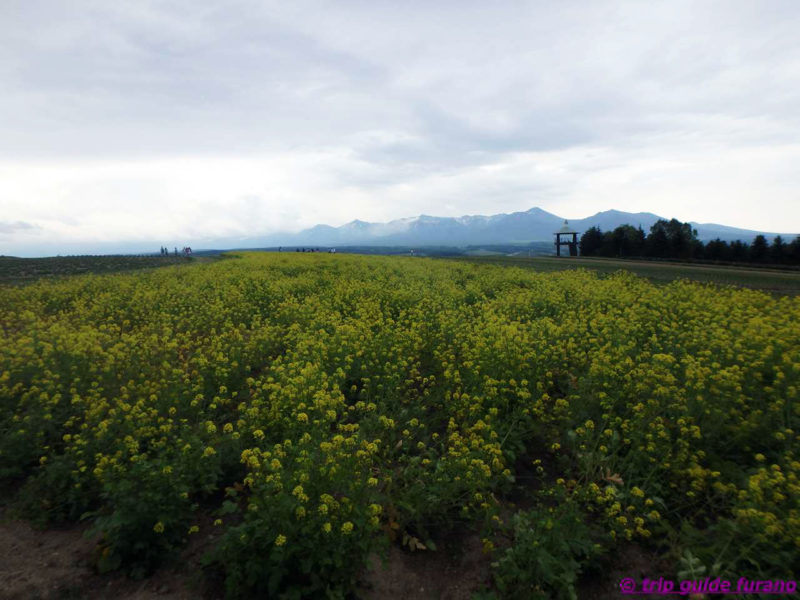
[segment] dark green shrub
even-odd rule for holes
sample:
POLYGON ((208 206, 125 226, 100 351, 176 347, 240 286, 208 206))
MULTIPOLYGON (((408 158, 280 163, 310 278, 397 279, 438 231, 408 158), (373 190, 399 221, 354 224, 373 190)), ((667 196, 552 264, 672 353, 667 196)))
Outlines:
POLYGON ((568 502, 553 508, 542 507, 514 515, 512 524, 513 530, 513 543, 493 564, 495 585, 502 598, 515 598, 577 600, 575 587, 582 570, 582 563, 598 554, 599 547, 593 542, 590 528, 584 521, 576 504, 568 502))

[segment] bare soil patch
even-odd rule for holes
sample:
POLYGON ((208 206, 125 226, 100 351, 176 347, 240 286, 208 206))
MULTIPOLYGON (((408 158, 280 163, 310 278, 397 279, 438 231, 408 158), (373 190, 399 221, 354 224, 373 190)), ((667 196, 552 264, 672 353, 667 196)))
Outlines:
POLYGON ((86 525, 77 525, 62 529, 37 530, 23 521, 4 519, 4 509, 0 508, 0 600, 75 600, 79 599, 140 600, 155 598, 166 600, 191 600, 209 596, 202 586, 199 560, 216 534, 204 526, 192 539, 175 565, 160 569, 149 578, 139 581, 131 580, 120 574, 98 575, 92 567, 96 540, 85 537, 86 525))
POLYGON ((489 569, 490 557, 483 553, 480 538, 475 534, 452 537, 440 543, 437 551, 417 551, 413 553, 405 551, 396 546, 391 546, 385 565, 378 556, 372 557, 371 564, 364 577, 364 584, 358 596, 366 600, 386 600, 400 598, 413 598, 423 600, 468 600, 472 594, 489 581, 489 569))
MULTIPOLYGON (((669 566, 662 561, 655 553, 644 549, 637 544, 632 543, 621 546, 617 555, 610 558, 611 562, 606 572, 602 574, 602 578, 586 578, 577 587, 578 598, 596 600, 619 600, 623 597, 619 585, 622 578, 633 578, 638 585, 645 577, 653 579, 670 574, 669 566)), ((645 594, 638 597, 645 599, 660 597, 656 595, 645 594)))
MULTIPOLYGON (((4 518, 4 509, 0 506, 0 600, 145 600, 149 599, 172 600, 216 600, 222 597, 222 590, 203 579, 201 557, 214 543, 220 533, 207 518, 200 524, 200 532, 192 537, 178 560, 173 564, 160 569, 144 580, 134 581, 121 574, 98 575, 92 567, 96 541, 85 536, 86 525, 77 525, 62 529, 37 530, 25 522, 4 518)), ((423 600, 469 600, 473 593, 490 584, 490 556, 484 554, 479 536, 473 533, 450 535, 440 542, 437 551, 430 550, 410 552, 393 544, 385 561, 374 554, 362 578, 358 596, 364 600, 387 600, 399 598, 413 598, 423 600)), ((623 549, 606 576, 599 580, 584 580, 578 591, 579 598, 610 600, 619 597, 618 581, 623 577, 632 577, 639 581, 644 577, 654 577, 665 572, 654 556, 632 545, 623 549)))

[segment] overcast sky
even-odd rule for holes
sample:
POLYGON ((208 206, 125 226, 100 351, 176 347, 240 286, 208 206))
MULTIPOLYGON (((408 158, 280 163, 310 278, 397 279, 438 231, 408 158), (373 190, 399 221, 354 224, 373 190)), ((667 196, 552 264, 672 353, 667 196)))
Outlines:
POLYGON ((800 4, 797 0, 577 2, 363 1, 71 1, 1 0, 0 19, 0 254, 24 255, 106 247, 120 242, 143 248, 202 243, 214 237, 255 236, 353 220, 383 221, 422 213, 443 216, 509 212, 537 207, 573 219, 611 208, 768 231, 800 233, 800 4))

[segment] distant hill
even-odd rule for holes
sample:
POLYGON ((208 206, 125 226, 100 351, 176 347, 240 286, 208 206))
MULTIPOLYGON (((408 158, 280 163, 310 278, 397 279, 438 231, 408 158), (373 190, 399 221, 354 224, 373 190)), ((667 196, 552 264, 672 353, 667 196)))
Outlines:
MULTIPOLYGON (((256 240, 241 240, 248 244, 298 246, 344 246, 359 245, 382 246, 472 246, 488 244, 525 244, 533 242, 551 242, 555 231, 563 225, 565 218, 535 207, 527 211, 492 215, 470 215, 459 217, 439 217, 424 215, 381 223, 373 223, 357 220, 338 227, 319 225, 295 234, 278 234, 256 240)), ((581 233, 596 225, 606 232, 624 224, 643 228, 645 232, 661 217, 652 213, 630 213, 610 209, 583 219, 569 220, 570 227, 581 233)), ((702 224, 691 222, 692 227, 697 229, 699 238, 704 241, 717 238, 729 241, 739 239, 750 242, 759 232, 770 239, 779 234, 730 227, 717 224, 702 224)), ((780 234, 790 240, 795 234, 780 234)))

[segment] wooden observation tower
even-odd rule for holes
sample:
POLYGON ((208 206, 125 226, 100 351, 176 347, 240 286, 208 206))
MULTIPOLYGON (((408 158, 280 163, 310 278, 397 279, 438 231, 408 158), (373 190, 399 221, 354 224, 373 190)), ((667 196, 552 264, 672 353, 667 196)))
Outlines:
POLYGON ((574 231, 569 225, 566 219, 560 230, 554 233, 556 237, 556 241, 555 241, 557 256, 561 257, 561 246, 568 246, 569 250, 569 256, 573 257, 578 255, 578 243, 577 238, 578 232, 574 231), (565 239, 561 239, 563 235, 565 239))

